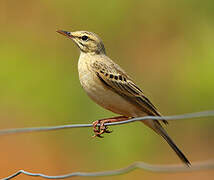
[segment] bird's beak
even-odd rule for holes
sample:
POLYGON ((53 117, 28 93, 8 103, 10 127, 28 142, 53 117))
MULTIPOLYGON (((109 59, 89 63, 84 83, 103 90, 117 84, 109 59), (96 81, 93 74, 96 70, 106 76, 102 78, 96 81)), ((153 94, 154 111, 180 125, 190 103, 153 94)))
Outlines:
POLYGON ((74 37, 71 33, 71 32, 66 31, 62 30, 58 30, 55 32, 57 32, 63 35, 68 37, 69 38, 73 38, 74 37))

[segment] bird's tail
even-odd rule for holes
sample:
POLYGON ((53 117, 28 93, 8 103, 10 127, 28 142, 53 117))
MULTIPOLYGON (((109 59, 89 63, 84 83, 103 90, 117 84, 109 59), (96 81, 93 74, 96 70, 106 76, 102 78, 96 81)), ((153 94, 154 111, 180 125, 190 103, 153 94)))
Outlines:
POLYGON ((154 120, 151 122, 152 121, 144 123, 151 128, 157 133, 165 139, 166 141, 175 152, 184 164, 185 163, 189 168, 191 165, 189 161, 181 151, 176 145, 161 125, 157 120, 154 120))

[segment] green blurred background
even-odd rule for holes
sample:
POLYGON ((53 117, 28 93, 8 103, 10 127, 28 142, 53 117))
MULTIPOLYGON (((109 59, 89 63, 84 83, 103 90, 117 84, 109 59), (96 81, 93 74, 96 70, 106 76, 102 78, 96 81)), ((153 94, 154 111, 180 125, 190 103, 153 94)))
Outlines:
MULTIPOLYGON (((214 1, 184 0, 175 1, 167 0, 136 0, 82 1, 62 0, 58 1, 48 0, 18 0, 0 0, 0 85, 0 129, 83 123, 89 123, 98 119, 113 116, 111 112, 104 110, 89 99, 79 84, 77 66, 79 51, 72 41, 56 33, 57 28, 71 31, 84 30, 95 32, 100 36, 104 42, 108 55, 119 64, 131 75, 152 101, 164 115, 172 115, 214 109, 214 48, 214 1)), ((58 175, 78 171, 97 171, 108 170, 123 167, 135 161, 142 161, 155 164, 180 163, 179 159, 164 141, 150 130, 138 122, 110 128, 115 131, 103 139, 92 139, 93 132, 91 128, 86 128, 5 136, 0 137, 0 159, 0 178, 5 177, 20 169, 52 175, 58 175)), ((214 125, 213 118, 171 121, 167 129, 170 135, 181 149, 192 162, 210 159, 214 157, 213 127, 214 125)), ((213 179, 214 171, 203 171, 191 173, 161 174, 137 170, 126 175, 100 178, 96 179, 159 179, 213 179)), ((22 175, 15 179, 36 179, 22 175)))

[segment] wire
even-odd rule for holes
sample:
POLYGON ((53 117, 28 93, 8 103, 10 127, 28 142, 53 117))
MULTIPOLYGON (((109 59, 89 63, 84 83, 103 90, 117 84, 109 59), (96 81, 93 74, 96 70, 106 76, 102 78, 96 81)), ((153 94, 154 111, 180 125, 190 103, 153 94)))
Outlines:
MULTIPOLYGON (((214 111, 205 111, 201 112, 191 113, 181 115, 167 116, 157 117, 159 116, 147 116, 134 118, 127 120, 118 122, 110 123, 105 123, 106 126, 109 126, 118 125, 130 123, 138 121, 149 120, 147 119, 154 120, 162 120, 160 119, 171 120, 188 119, 206 117, 210 117, 214 116, 214 111)), ((12 134, 19 133, 37 132, 42 131, 50 131, 64 129, 76 128, 91 127, 94 125, 92 124, 71 124, 67 125, 52 126, 44 127, 34 127, 26 128, 8 129, 0 130, 0 135, 12 134)), ((99 124, 98 125, 99 127, 99 124)))
MULTIPOLYGON (((127 173, 136 169, 143 169, 148 171, 157 172, 166 172, 170 173, 177 172, 186 172, 202 170, 214 169, 214 160, 210 160, 208 161, 193 163, 191 167, 189 167, 182 165, 155 165, 149 164, 142 162, 135 162, 132 164, 124 168, 109 171, 93 172, 74 172, 69 174, 56 176, 50 176, 39 173, 33 173, 22 170, 20 170, 13 174, 5 178, 2 179, 4 180, 9 180, 21 174, 24 174, 30 176, 40 177, 48 179, 63 179, 78 176, 95 177, 102 176, 106 176, 119 175, 127 173)), ((155 116, 149 116, 134 118, 127 120, 119 122, 111 123, 107 123, 104 125, 108 126, 125 124, 140 121, 151 119, 162 120, 160 119, 171 120, 188 119, 206 117, 213 117, 214 115, 214 111, 202 111, 204 112, 199 112, 180 115, 168 116, 157 117, 155 116)), ((47 131, 64 129, 73 128, 92 127, 94 125, 92 124, 75 124, 71 125, 62 125, 58 126, 40 127, 24 128, 12 129, 0 130, 0 135, 12 134, 19 133, 36 132, 41 131, 47 131)))
POLYGON ((184 172, 189 172, 201 170, 205 170, 214 169, 214 160, 210 160, 208 161, 192 163, 192 167, 188 167, 184 165, 155 165, 149 164, 142 162, 135 162, 132 164, 126 167, 119 169, 107 171, 93 172, 75 172, 68 174, 56 176, 51 176, 39 173, 33 173, 22 170, 20 170, 15 173, 14 174, 2 179, 3 180, 9 180, 18 176, 19 175, 24 174, 29 176, 40 177, 47 179, 63 179, 80 176, 87 177, 98 177, 107 176, 120 175, 131 172, 132 171, 138 169, 142 169, 147 171, 163 173, 167 173, 184 172))

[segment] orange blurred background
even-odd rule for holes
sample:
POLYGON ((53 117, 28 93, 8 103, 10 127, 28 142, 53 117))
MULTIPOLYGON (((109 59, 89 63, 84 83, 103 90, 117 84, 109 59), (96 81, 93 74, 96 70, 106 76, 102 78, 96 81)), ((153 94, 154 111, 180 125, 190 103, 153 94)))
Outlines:
MULTIPOLYGON (((109 56, 124 68, 136 81, 145 93, 164 115, 173 115, 214 109, 214 53, 213 49, 214 37, 214 1, 208 0, 203 1, 193 0, 185 1, 155 0, 134 1, 123 0, 95 1, 49 0, 43 1, 21 0, 17 1, 7 0, 0 0, 0 7, 0 53, 0 100, 0 129, 45 126, 82 123, 90 123, 98 119, 113 116, 111 112, 106 111, 91 101, 80 86, 77 71, 77 63, 79 52, 73 42, 56 33, 57 28, 70 31, 83 30, 95 32, 102 38, 109 56)), ((154 164, 180 163, 179 159, 165 142, 150 130, 139 123, 131 123, 133 124, 110 127, 114 132, 101 139, 92 139, 93 132, 91 128, 86 128, 2 136, 0 138, 1 156, 0 167, 0 178, 6 177, 21 169, 32 172, 38 172, 50 175, 59 175, 79 171, 87 172, 108 170, 124 167, 135 161, 142 161, 154 164)), ((191 162, 212 159, 214 150, 213 118, 187 120, 171 121, 167 129, 170 135, 191 162)), ((186 173, 152 173, 141 170, 137 170, 124 175, 98 178, 96 179, 117 179, 121 180, 136 179, 195 179, 214 179, 214 170, 186 173)), ((36 178, 22 175, 15 179, 29 180, 36 178)))

